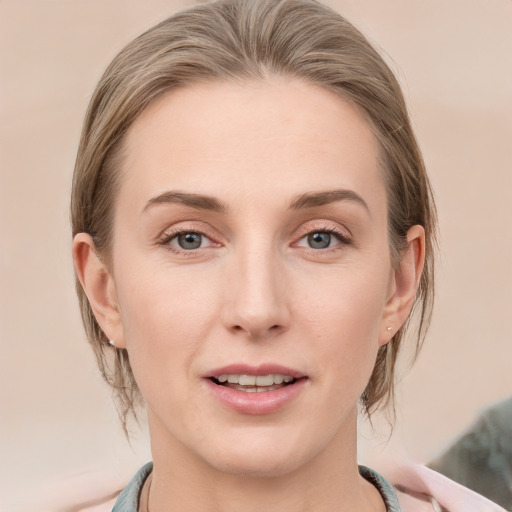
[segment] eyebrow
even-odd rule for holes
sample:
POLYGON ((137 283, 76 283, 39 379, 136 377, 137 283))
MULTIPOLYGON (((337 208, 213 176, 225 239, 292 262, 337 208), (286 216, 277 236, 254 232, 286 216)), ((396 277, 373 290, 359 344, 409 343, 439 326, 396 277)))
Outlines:
POLYGON ((147 211, 152 206, 160 204, 180 204, 194 208, 212 211, 219 213, 226 213, 228 210, 228 206, 214 197, 200 194, 175 191, 168 191, 149 200, 144 207, 143 212, 147 211))
POLYGON ((294 210, 321 206, 333 203, 339 201, 349 201, 357 203, 362 206, 370 213, 369 207, 362 197, 354 191, 345 189, 339 189, 337 190, 325 191, 310 193, 306 193, 299 196, 292 201, 290 208, 294 210))
MULTIPOLYGON (((214 197, 206 195, 176 191, 168 191, 149 200, 144 207, 143 212, 155 205, 162 204, 180 204, 197 209, 213 211, 219 213, 227 213, 229 209, 228 205, 214 197)), ((323 191, 319 192, 305 193, 298 196, 291 202, 289 209, 296 210, 321 206, 340 201, 349 201, 357 203, 364 207, 369 213, 370 211, 368 206, 361 196, 352 190, 342 189, 337 190, 323 191)))

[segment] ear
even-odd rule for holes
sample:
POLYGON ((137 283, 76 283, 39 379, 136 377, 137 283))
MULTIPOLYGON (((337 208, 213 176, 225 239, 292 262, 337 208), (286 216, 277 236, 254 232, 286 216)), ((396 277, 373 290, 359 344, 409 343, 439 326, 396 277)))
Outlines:
POLYGON ((409 230, 407 236, 407 246, 402 253, 398 268, 394 269, 391 276, 389 293, 381 323, 379 339, 379 347, 387 344, 405 322, 411 312, 423 269, 425 257, 425 235, 424 228, 419 225, 414 225, 409 230))
POLYGON ((126 348, 123 330, 113 276, 105 264, 98 256, 92 237, 86 233, 78 233, 74 238, 72 251, 74 264, 76 273, 99 325, 109 340, 112 340, 117 348, 126 348))

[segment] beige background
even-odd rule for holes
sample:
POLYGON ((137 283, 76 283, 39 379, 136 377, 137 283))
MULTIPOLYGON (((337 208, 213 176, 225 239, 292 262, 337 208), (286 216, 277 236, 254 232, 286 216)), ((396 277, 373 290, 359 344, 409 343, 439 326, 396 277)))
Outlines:
MULTIPOLYGON (((135 36, 176 9, 191 3, 186 1, 52 0, 0 0, 0 381, 0 510, 44 510, 50 487, 64 489, 63 481, 75 477, 122 484, 149 457, 145 433, 135 435, 131 448, 122 435, 108 389, 102 383, 82 330, 74 292, 68 221, 68 195, 81 121, 96 80, 116 52, 135 36)), ((512 6, 511 0, 331 0, 326 3, 339 9, 383 50, 403 85, 436 193, 441 225, 438 298, 434 321, 418 363, 402 382, 397 426, 386 451, 425 461, 440 451, 470 421, 481 407, 512 392, 512 6)), ((361 446, 361 460, 372 463, 385 448, 387 430, 371 433, 367 428, 361 446)))

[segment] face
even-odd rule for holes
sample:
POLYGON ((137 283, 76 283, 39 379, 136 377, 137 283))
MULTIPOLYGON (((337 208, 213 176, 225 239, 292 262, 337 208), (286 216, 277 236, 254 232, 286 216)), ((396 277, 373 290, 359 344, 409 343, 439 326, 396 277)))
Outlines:
POLYGON ((378 348, 392 336, 387 332, 397 280, 390 261, 387 231, 387 201, 377 142, 362 115, 336 95, 303 82, 275 80, 264 83, 196 85, 167 93, 145 110, 128 131, 120 192, 116 204, 109 293, 116 302, 120 318, 106 329, 119 347, 126 347, 137 382, 147 403, 153 448, 172 450, 220 471, 269 475, 291 472, 336 446, 354 442, 357 402, 371 375, 378 348))

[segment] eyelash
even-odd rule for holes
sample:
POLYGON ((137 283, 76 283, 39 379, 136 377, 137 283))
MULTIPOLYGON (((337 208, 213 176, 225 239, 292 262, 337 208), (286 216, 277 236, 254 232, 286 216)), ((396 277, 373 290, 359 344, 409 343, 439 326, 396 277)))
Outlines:
MULTIPOLYGON (((194 256, 199 249, 207 249, 221 245, 216 242, 202 230, 191 228, 181 228, 174 231, 170 232, 165 232, 157 243, 168 250, 181 255, 190 256, 194 256), (196 234, 206 238, 210 241, 212 245, 205 247, 200 247, 196 249, 183 249, 176 245, 172 245, 171 241, 184 234, 196 234)), ((333 235, 337 238, 339 243, 334 246, 320 249, 316 248, 299 246, 306 250, 318 253, 324 253, 334 251, 340 249, 339 245, 351 245, 353 240, 344 232, 331 226, 316 226, 311 229, 305 229, 297 240, 293 245, 295 245, 302 240, 310 235, 318 233, 325 233, 333 235)))
POLYGON ((311 247, 302 247, 309 251, 313 251, 316 253, 325 253, 338 250, 340 249, 339 245, 344 246, 351 245, 352 241, 350 237, 344 232, 334 227, 330 226, 316 226, 312 229, 306 228, 303 233, 295 244, 296 244, 305 238, 311 235, 319 233, 326 233, 335 236, 338 240, 339 244, 330 247, 319 249, 311 247))
POLYGON ((196 234, 208 239, 215 247, 221 245, 216 242, 202 230, 193 228, 181 228, 171 232, 165 232, 162 236, 158 241, 158 244, 162 246, 168 250, 180 255, 190 256, 194 256, 199 249, 207 249, 213 246, 199 248, 195 249, 183 249, 176 245, 172 245, 171 241, 175 239, 181 235, 192 234, 196 234))

